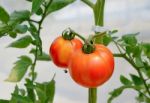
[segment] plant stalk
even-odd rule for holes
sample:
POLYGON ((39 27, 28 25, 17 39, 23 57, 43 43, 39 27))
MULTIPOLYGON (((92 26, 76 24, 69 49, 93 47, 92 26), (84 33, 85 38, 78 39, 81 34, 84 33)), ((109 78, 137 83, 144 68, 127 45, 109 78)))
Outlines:
MULTIPOLYGON (((95 25, 98 26, 103 26, 104 24, 104 10, 105 0, 97 0, 96 4, 92 7, 93 9, 94 17, 95 25)), ((89 88, 89 96, 88 99, 89 97, 88 101, 89 99, 88 103, 97 103, 97 88, 89 88)))
POLYGON ((97 88, 89 88, 88 94, 89 98, 88 103, 97 103, 97 88))

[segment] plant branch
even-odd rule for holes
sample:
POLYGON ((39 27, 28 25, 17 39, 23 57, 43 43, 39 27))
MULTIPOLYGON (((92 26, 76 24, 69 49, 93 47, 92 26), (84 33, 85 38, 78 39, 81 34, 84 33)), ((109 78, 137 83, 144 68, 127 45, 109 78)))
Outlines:
POLYGON ((125 54, 114 54, 115 57, 121 57, 125 59, 127 61, 137 70, 138 74, 142 80, 146 90, 147 90, 147 91, 150 97, 150 93, 149 88, 145 80, 143 75, 142 74, 140 70, 140 68, 144 68, 142 67, 140 67, 136 66, 136 65, 133 60, 129 59, 125 54))
POLYGON ((91 1, 87 0, 80 0, 83 2, 89 6, 89 7, 94 8, 94 5, 91 1))
POLYGON ((77 36, 85 42, 86 42, 86 39, 78 33, 73 30, 70 28, 69 27, 70 32, 71 32, 77 36))

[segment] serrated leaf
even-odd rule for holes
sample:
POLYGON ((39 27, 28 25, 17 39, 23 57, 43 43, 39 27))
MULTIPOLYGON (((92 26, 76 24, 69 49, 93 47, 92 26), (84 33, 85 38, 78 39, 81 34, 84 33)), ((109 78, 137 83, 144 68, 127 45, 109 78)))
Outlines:
MULTIPOLYGON (((14 94, 18 95, 19 93, 19 89, 17 85, 16 85, 14 90, 12 94, 14 94)), ((17 103, 17 101, 12 95, 10 102, 11 103, 17 103)))
POLYGON ((142 48, 144 52, 145 55, 150 58, 150 43, 142 43, 142 48))
POLYGON ((21 22, 29 19, 31 14, 30 15, 30 11, 26 10, 21 10, 23 11, 14 11, 10 16, 10 24, 17 22, 21 22))
MULTIPOLYGON (((33 103, 28 97, 15 94, 12 94, 13 98, 18 102, 15 103, 33 103)), ((14 103, 14 102, 13 101, 13 103, 14 103)))
POLYGON ((141 78, 133 74, 130 74, 132 80, 135 85, 138 86, 143 85, 143 82, 141 78))
POLYGON ((48 7, 47 14, 46 12, 47 15, 53 12, 61 9, 74 2, 75 1, 77 0, 53 0, 52 4, 48 7))
POLYGON ((120 88, 115 89, 111 92, 110 93, 111 96, 109 97, 108 102, 109 103, 111 103, 113 99, 114 99, 120 95, 121 95, 122 91, 123 93, 124 87, 120 87, 120 88))
POLYGON ((35 97, 34 86, 33 82, 29 79, 26 79, 26 81, 25 86, 27 91, 27 95, 31 100, 35 100, 35 97))
POLYGON ((32 60, 27 56, 22 56, 18 58, 20 59, 16 62, 14 67, 13 67, 9 76, 6 80, 6 81, 13 82, 19 82, 24 76, 27 71, 28 67, 32 64, 32 60))
POLYGON ((51 82, 37 83, 36 84, 36 88, 35 89, 37 93, 39 100, 41 103, 53 103, 54 96, 55 92, 55 81, 53 80, 49 81, 51 82))
POLYGON ((137 43, 136 35, 140 34, 138 33, 134 33, 136 34, 129 34, 122 36, 122 41, 123 39, 125 43, 132 46, 135 46, 137 43))
POLYGON ((31 36, 27 35, 11 43, 8 47, 21 48, 25 48, 30 45, 30 44, 32 41, 32 40, 31 36))
POLYGON ((23 25, 17 24, 14 29, 14 31, 16 31, 18 33, 22 33, 22 34, 27 32, 28 28, 27 25, 23 25))
POLYGON ((43 13, 43 9, 41 7, 37 10, 36 14, 38 15, 42 15, 43 13))
POLYGON ((121 74, 120 79, 121 83, 125 85, 132 85, 132 82, 124 76, 122 75, 121 74))
MULTIPOLYGON (((50 61, 51 59, 49 55, 47 53, 43 52, 41 56, 40 53, 40 51, 38 49, 37 53, 38 55, 37 56, 37 60, 42 61, 50 61)), ((33 49, 29 52, 35 54, 37 52, 35 51, 37 50, 33 49)))
POLYGON ((33 0, 32 5, 32 13, 34 13, 38 11, 40 7, 44 0, 33 0))
POLYGON ((5 34, 12 30, 12 27, 8 25, 4 24, 0 24, 0 37, 5 36, 5 34))
POLYGON ((5 22, 3 23, 7 23, 9 19, 9 15, 4 8, 0 6, 0 21, 5 22))

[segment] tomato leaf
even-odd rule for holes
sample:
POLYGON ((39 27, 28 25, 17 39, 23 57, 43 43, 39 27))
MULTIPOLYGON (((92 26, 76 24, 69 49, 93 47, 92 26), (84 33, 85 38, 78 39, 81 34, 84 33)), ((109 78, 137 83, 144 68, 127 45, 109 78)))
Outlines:
POLYGON ((143 82, 141 78, 133 74, 130 74, 131 78, 133 82, 136 86, 139 86, 143 84, 143 82))
MULTIPOLYGON (((41 56, 40 53, 40 51, 38 49, 37 53, 38 52, 37 60, 42 61, 50 61, 51 59, 49 55, 47 53, 43 52, 41 56)), ((30 53, 35 54, 36 50, 34 49, 33 48, 30 52, 30 53)))
POLYGON ((32 60, 27 56, 22 56, 18 58, 20 59, 16 62, 14 67, 13 67, 9 76, 6 80, 6 81, 13 82, 19 82, 24 76, 27 71, 28 67, 32 64, 32 60))
POLYGON ((49 82, 40 83, 36 83, 36 85, 35 89, 37 93, 39 100, 41 103, 53 103, 54 96, 55 92, 55 82, 53 79, 49 82))
POLYGON ((150 58, 150 43, 142 43, 142 47, 145 55, 149 58, 150 58))
POLYGON ((132 85, 132 81, 131 81, 124 76, 122 75, 121 74, 120 79, 121 83, 125 85, 132 85))
POLYGON ((14 11, 10 16, 10 20, 9 24, 14 24, 15 23, 16 24, 18 22, 22 22, 29 19, 31 14, 30 15, 30 11, 26 10, 21 10, 23 11, 14 11))
POLYGON ((44 0, 33 0, 32 3, 32 13, 36 13, 40 8, 40 7, 44 0))
POLYGON ((4 8, 0 6, 0 21, 5 22, 3 23, 7 23, 9 20, 9 15, 4 8))
POLYGON ((31 36, 27 35, 11 43, 8 47, 21 48, 25 48, 30 45, 30 44, 32 41, 32 40, 31 36))
POLYGON ((123 36, 122 37, 122 41, 123 39, 125 43, 132 46, 135 46, 137 43, 136 35, 140 34, 138 33, 134 33, 136 34, 127 34, 123 36))
POLYGON ((30 79, 26 79, 26 81, 25 86, 27 91, 27 95, 30 99, 34 101, 35 99, 34 85, 32 81, 30 79))
POLYGON ((59 10, 72 3, 77 0, 53 0, 52 4, 48 7, 47 14, 46 12, 47 15, 55 11, 59 10))
POLYGON ((5 34, 12 30, 12 27, 8 25, 4 24, 1 24, 0 22, 0 37, 5 36, 5 34))
POLYGON ((122 93, 125 88, 122 86, 122 87, 115 89, 111 92, 110 93, 111 96, 109 97, 108 102, 109 103, 111 103, 113 99, 117 97, 122 94, 122 93))
POLYGON ((14 29, 14 31, 18 33, 22 33, 22 34, 27 32, 28 28, 27 25, 23 25, 17 24, 14 29))

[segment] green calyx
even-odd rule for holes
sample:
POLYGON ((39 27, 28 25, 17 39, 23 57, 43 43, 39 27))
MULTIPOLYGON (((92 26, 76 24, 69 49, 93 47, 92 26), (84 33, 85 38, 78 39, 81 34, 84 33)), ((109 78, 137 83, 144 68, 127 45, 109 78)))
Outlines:
POLYGON ((82 51, 87 54, 93 53, 95 50, 95 46, 93 44, 87 43, 89 44, 84 44, 82 48, 82 51))
POLYGON ((70 40, 74 39, 75 35, 73 32, 72 33, 70 29, 67 29, 63 31, 62 36, 65 40, 70 40))

